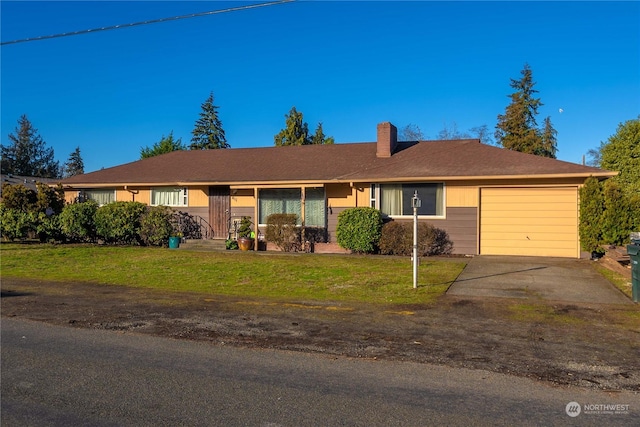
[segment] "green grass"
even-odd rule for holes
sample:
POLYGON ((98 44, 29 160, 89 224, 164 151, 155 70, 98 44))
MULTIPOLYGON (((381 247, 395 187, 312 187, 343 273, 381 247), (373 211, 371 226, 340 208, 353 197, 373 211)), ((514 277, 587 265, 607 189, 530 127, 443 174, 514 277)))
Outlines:
POLYGON ((161 248, 76 245, 35 245, 1 244, 0 249, 0 273, 1 277, 30 278, 66 282, 84 282, 218 295, 257 297, 290 301, 295 300, 359 302, 374 303, 430 303, 443 294, 464 268, 465 262, 444 260, 422 260, 418 273, 418 289, 412 288, 412 266, 409 258, 373 256, 299 254, 264 252, 199 252, 161 248))

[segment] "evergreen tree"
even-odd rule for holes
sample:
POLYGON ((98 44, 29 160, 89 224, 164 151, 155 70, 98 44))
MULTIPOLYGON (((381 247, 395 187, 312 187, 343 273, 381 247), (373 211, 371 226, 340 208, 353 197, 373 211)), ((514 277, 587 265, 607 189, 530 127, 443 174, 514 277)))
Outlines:
POLYGON ((200 114, 200 118, 196 121, 192 134, 190 149, 195 150, 231 148, 227 142, 223 128, 217 112, 218 106, 213 105, 214 99, 213 91, 201 106, 202 110, 200 114))
POLYGON ((323 131, 322 123, 320 122, 317 126, 316 130, 310 141, 310 144, 316 145, 329 144, 334 144, 334 141, 335 142, 333 137, 326 137, 323 131))
POLYGON ((274 136, 274 142, 275 146, 298 145, 307 145, 310 141, 309 137, 308 124, 303 121, 303 114, 297 111, 294 105, 287 116, 285 114, 285 123, 286 127, 280 131, 277 135, 274 136))
POLYGON ((510 86, 517 91, 510 95, 511 103, 506 107, 504 115, 499 115, 495 133, 496 141, 506 149, 551 157, 550 153, 555 157, 556 147, 555 134, 547 141, 554 146, 546 147, 542 136, 544 132, 537 129, 536 115, 538 114, 538 108, 544 104, 534 95, 539 92, 534 89, 535 83, 532 76, 532 71, 527 63, 521 72, 522 76, 520 80, 511 79, 510 86))
POLYGON ((601 158, 600 166, 605 169, 615 171, 619 171, 619 175, 614 179, 618 180, 624 192, 630 195, 640 195, 640 116, 636 119, 627 121, 618 125, 617 132, 608 139, 607 143, 602 143, 599 150, 601 158))
POLYGON ((45 142, 28 119, 26 115, 22 115, 18 121, 18 126, 15 130, 15 134, 8 134, 12 144, 8 146, 0 146, 2 159, 1 160, 1 168, 3 173, 12 173, 10 174, 47 178, 60 178, 60 167, 59 162, 55 161, 53 148, 47 147, 45 142))
POLYGON ((313 136, 309 134, 308 124, 303 121, 303 114, 297 111, 294 105, 289 113, 285 115, 285 128, 274 136, 274 146, 299 145, 324 144, 334 144, 334 137, 326 137, 323 130, 322 123, 319 123, 313 136))
POLYGON ((64 165, 64 169, 63 174, 65 177, 69 177, 77 175, 84 174, 84 165, 83 160, 80 153, 80 148, 76 146, 76 148, 70 155, 67 161, 64 165))
POLYGON ((173 132, 172 130, 167 137, 163 135, 160 141, 156 143, 151 147, 142 147, 140 153, 141 157, 139 158, 143 159, 151 157, 176 151, 184 150, 185 148, 180 138, 174 141, 173 132))
POLYGON ((579 233, 581 246, 583 250, 590 252, 601 252, 600 246, 602 242, 602 217, 604 210, 604 197, 601 184, 598 179, 594 177, 589 177, 580 189, 580 207, 579 211, 580 215, 579 233))
POLYGON ((557 131, 553 127, 551 123, 550 117, 546 117, 544 121, 544 126, 541 135, 541 139, 542 143, 540 148, 535 154, 540 156, 552 158, 556 159, 557 143, 557 137, 556 139, 557 131))

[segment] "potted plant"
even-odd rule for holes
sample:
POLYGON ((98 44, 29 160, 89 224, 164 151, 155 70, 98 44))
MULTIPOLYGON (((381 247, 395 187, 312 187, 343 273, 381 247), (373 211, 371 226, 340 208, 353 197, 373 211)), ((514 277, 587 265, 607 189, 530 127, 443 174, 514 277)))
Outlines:
POLYGON ((251 217, 247 216, 243 216, 240 225, 238 229, 238 245, 241 250, 245 251, 253 249, 254 245, 255 237, 255 233, 252 229, 251 217))

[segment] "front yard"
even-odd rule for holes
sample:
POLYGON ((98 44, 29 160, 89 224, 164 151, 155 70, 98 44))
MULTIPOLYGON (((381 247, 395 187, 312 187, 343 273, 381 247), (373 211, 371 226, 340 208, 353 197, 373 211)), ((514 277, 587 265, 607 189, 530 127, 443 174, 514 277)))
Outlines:
POLYGON ((240 297, 258 297, 283 300, 363 302, 368 303, 430 303, 445 292, 466 265, 464 259, 423 259, 418 272, 418 289, 412 288, 412 265, 409 258, 377 256, 294 254, 260 252, 196 252, 161 248, 72 245, 3 244, 0 248, 1 276, 13 278, 29 278, 54 281, 91 283, 240 297))

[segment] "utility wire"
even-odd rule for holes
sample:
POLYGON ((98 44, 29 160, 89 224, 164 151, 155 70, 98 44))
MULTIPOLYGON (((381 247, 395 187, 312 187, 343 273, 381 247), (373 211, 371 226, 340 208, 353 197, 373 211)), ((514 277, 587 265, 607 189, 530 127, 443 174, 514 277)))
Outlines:
POLYGON ((0 45, 5 45, 28 42, 36 41, 55 38, 65 37, 97 32, 102 31, 106 31, 158 23, 184 19, 197 17, 224 13, 244 10, 281 4, 291 2, 296 0, 280 0, 272 2, 241 6, 212 11, 202 12, 185 15, 150 20, 132 23, 116 25, 104 27, 56 34, 52 35, 34 37, 1 42, 0 45))

